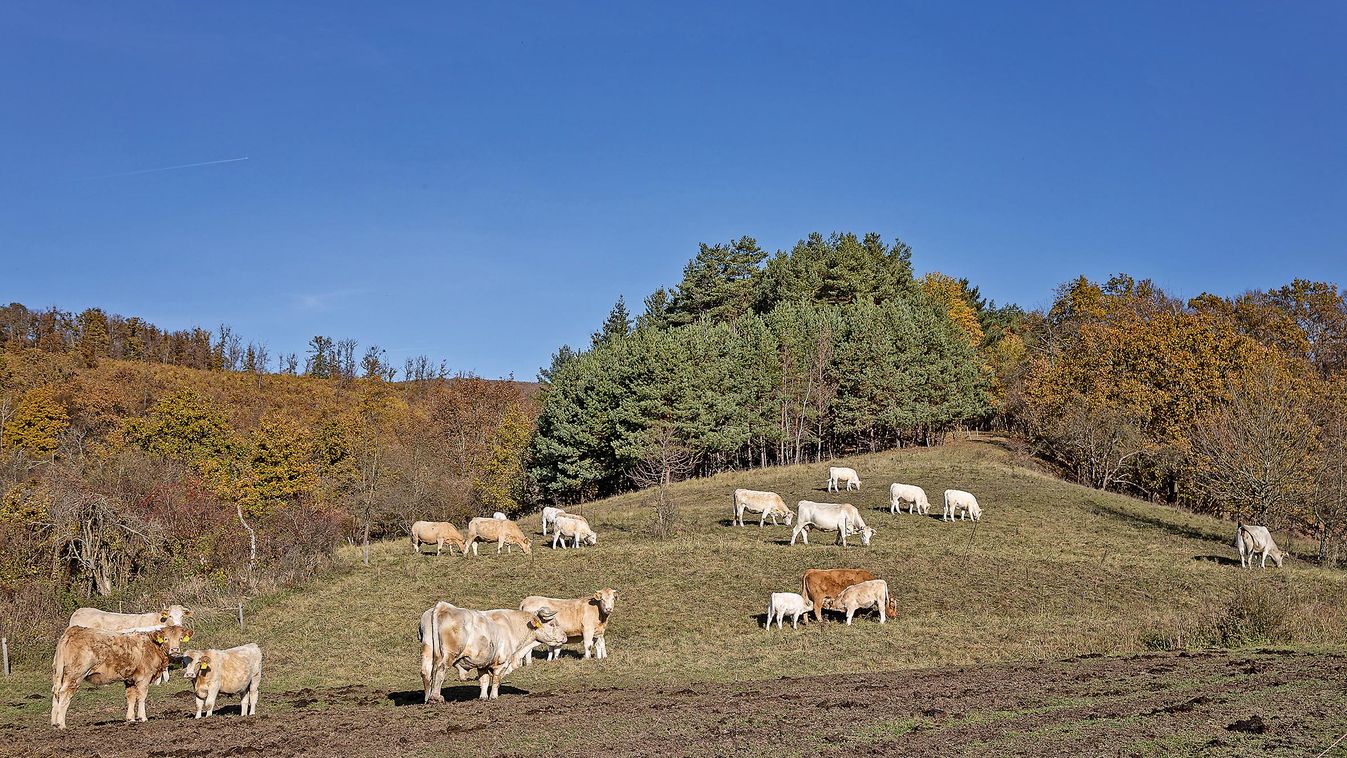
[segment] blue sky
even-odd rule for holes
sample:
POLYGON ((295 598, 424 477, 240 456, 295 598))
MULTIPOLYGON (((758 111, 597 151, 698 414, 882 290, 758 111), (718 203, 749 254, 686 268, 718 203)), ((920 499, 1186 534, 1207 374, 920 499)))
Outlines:
POLYGON ((384 345, 394 361, 423 352, 484 375, 531 377, 559 343, 583 344, 619 294, 636 304, 655 287, 674 283, 698 244, 750 234, 774 251, 816 230, 876 231, 912 244, 917 268, 969 277, 989 297, 1037 308, 1065 278, 1123 271, 1152 278, 1181 296, 1275 286, 1298 276, 1347 282, 1347 4, 1339 2, 917 3, 513 3, 10 3, 0 6, 0 259, 0 300, 74 309, 95 305, 173 327, 225 323, 279 352, 300 351, 313 333, 384 345), (249 160, 150 173, 130 172, 246 156, 249 160))

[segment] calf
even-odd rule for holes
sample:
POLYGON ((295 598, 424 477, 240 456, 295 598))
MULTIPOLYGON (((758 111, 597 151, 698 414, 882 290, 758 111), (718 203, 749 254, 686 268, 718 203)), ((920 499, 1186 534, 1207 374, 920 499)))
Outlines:
POLYGON ((838 485, 842 483, 849 492, 853 483, 859 492, 861 486, 861 482, 857 472, 853 468, 845 467, 829 467, 828 491, 838 491, 838 485))
POLYGON ((944 509, 941 520, 953 521, 956 513, 962 521, 966 515, 974 521, 980 521, 981 512, 979 504, 973 495, 965 491, 948 489, 944 493, 944 509))
POLYGON ((256 643, 251 643, 223 650, 213 649, 188 653, 189 662, 184 671, 184 677, 191 679, 197 707, 196 718, 202 718, 203 705, 207 717, 212 716, 217 698, 220 693, 241 696, 240 710, 241 716, 256 715, 263 661, 262 651, 256 643))
POLYGON ((878 613, 880 624, 885 623, 890 607, 895 605, 890 596, 887 584, 884 580, 873 579, 848 586, 834 597, 825 597, 823 601, 824 607, 833 610, 844 611, 846 615, 846 624, 851 625, 856 610, 872 608, 878 613))
POLYGON ((783 592, 771 593, 764 629, 769 629, 775 618, 778 630, 781 628, 785 615, 792 615, 792 628, 798 628, 799 616, 815 609, 813 603, 797 593, 783 592))
POLYGON ((190 639, 190 632, 177 624, 146 631, 114 632, 102 631, 79 626, 68 627, 58 640, 53 661, 51 724, 61 729, 66 728, 66 716, 71 699, 84 680, 98 687, 119 682, 125 684, 127 704, 126 721, 146 721, 146 702, 150 683, 167 672, 170 660, 179 654, 181 645, 190 639))
POLYGON ((549 527, 553 526, 556 518, 562 515, 567 515, 563 509, 557 507, 547 506, 542 509, 541 514, 541 526, 543 536, 547 536, 549 527))
POLYGON ((452 523, 446 522, 416 521, 411 528, 411 540, 414 552, 420 553, 421 545, 433 543, 437 545, 437 557, 446 543, 450 546, 452 556, 456 545, 460 551, 465 551, 464 538, 452 523))
POLYGON ((930 506, 925 492, 920 486, 906 484, 894 483, 890 486, 891 513, 900 513, 902 504, 907 503, 909 516, 915 511, 922 515, 928 514, 930 506))
MULTIPOLYGON (((575 599, 563 599, 535 596, 526 597, 520 604, 520 611, 537 611, 543 608, 550 608, 556 611, 556 622, 567 636, 567 641, 578 638, 583 642, 584 658, 590 658, 592 649, 595 657, 601 659, 607 657, 605 633, 617 596, 616 591, 610 588, 598 590, 591 596, 575 599)), ((549 647, 548 660, 555 660, 560 654, 561 644, 549 647)))
POLYGON ((556 548, 559 541, 562 548, 566 547, 566 538, 571 538, 573 547, 579 547, 582 541, 588 545, 597 545, 598 534, 592 530, 586 519, 577 515, 566 514, 556 518, 554 522, 554 532, 552 544, 552 549, 556 548))

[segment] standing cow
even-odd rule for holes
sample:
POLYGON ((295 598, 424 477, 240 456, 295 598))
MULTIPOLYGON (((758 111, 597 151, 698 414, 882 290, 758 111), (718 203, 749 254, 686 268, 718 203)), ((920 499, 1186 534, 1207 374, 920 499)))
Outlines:
POLYGON ((850 585, 839 592, 835 597, 829 596, 824 598, 823 604, 828 609, 846 612, 846 625, 851 625, 856 610, 873 608, 878 614, 880 623, 884 624, 890 608, 893 608, 896 616, 896 605, 890 595, 887 583, 879 578, 850 585))
POLYGON ((942 520, 954 522, 956 514, 962 522, 966 516, 975 521, 980 521, 981 511, 977 499, 970 493, 965 491, 949 489, 944 492, 944 510, 942 516, 942 520))
POLYGON ((448 522, 416 521, 411 528, 411 540, 414 552, 419 554, 422 544, 436 544, 437 548, 436 556, 439 556, 446 543, 450 546, 451 557, 454 553, 454 548, 458 547, 460 551, 465 551, 464 538, 452 523, 448 522))
POLYGON ((743 516, 745 512, 760 512, 760 528, 764 526, 766 518, 770 517, 774 526, 778 525, 777 516, 783 517, 787 526, 792 524, 794 514, 788 509, 780 495, 773 492, 748 490, 743 488, 734 490, 733 499, 733 524, 740 526, 744 526, 743 516))
POLYGON ((56 647, 53 662, 51 724, 61 729, 66 728, 66 715, 73 695, 84 680, 98 687, 120 682, 125 685, 127 704, 126 721, 146 721, 146 703, 149 684, 167 672, 170 660, 179 654, 182 643, 189 641, 191 636, 188 630, 177 624, 148 631, 116 632, 101 631, 80 626, 68 627, 61 636, 56 647))
POLYGON ((861 481, 857 472, 853 468, 847 467, 829 467, 828 491, 839 491, 839 484, 844 485, 847 491, 851 490, 853 483, 858 491, 861 489, 861 481))
POLYGON ((250 643, 223 650, 213 649, 185 653, 188 663, 184 670, 184 677, 192 681, 192 687, 196 700, 196 718, 200 720, 204 708, 206 717, 212 716, 216 701, 220 693, 240 696, 240 712, 241 716, 256 715, 263 661, 262 651, 256 643, 250 643))
POLYGON ((802 537, 805 544, 809 544, 808 531, 811 526, 815 526, 822 530, 838 532, 837 544, 847 547, 846 538, 848 534, 860 533, 863 545, 869 546, 875 530, 866 525, 857 508, 850 504, 828 504, 802 500, 797 503, 797 522, 793 531, 790 544, 794 545, 797 538, 802 537))
POLYGON ((904 503, 908 504, 908 514, 917 513, 924 515, 929 513, 930 505, 924 489, 916 485, 893 483, 890 488, 890 512, 896 514, 901 512, 901 507, 904 503))
POLYGON ((1252 567, 1255 556, 1261 556, 1260 566, 1265 569, 1268 558, 1271 557, 1276 567, 1282 567, 1284 559, 1284 553, 1274 542, 1269 529, 1265 526, 1247 525, 1238 523, 1235 539, 1235 545, 1239 553, 1242 566, 1246 568, 1252 567))
POLYGON ((461 681, 474 675, 480 682, 480 699, 497 699, 502 678, 519 666, 524 657, 539 644, 551 647, 565 643, 566 635, 555 622, 555 612, 548 608, 541 608, 535 613, 509 610, 479 611, 459 608, 441 601, 422 614, 417 636, 422 645, 422 674, 426 703, 443 702, 441 689, 447 668, 453 666, 461 681))
MULTIPOLYGON (((587 597, 575 599, 562 599, 539 596, 526 597, 521 603, 520 611, 538 612, 545 608, 556 610, 556 622, 569 639, 581 638, 585 657, 590 658, 592 649, 595 658, 607 658, 606 629, 617 598, 616 590, 604 588, 587 597)), ((554 660, 559 657, 561 644, 548 649, 548 660, 554 660)))
POLYGON ((469 545, 474 556, 478 555, 477 542, 495 542, 498 546, 497 554, 508 545, 519 545, 525 554, 531 554, 531 544, 515 521, 481 517, 477 517, 469 522, 465 539, 464 554, 466 556, 469 545))
MULTIPOLYGON (((824 601, 828 597, 835 597, 848 587, 860 583, 877 579, 873 573, 863 569, 807 569, 802 576, 801 594, 813 604, 813 612, 816 621, 821 621, 824 601)), ((885 610, 888 618, 896 618, 896 603, 891 596, 885 610)))

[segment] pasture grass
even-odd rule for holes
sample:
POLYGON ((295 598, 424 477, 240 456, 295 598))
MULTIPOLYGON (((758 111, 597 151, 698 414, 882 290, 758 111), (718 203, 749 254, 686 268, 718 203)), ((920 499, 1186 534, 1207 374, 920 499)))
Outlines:
MULTIPOLYGON (((343 549, 336 567, 308 585, 259 598, 249 606, 243 631, 227 613, 203 614, 192 647, 220 647, 258 641, 267 654, 264 693, 359 683, 420 698, 418 615, 439 598, 471 608, 514 608, 527 594, 578 597, 610 585, 619 592, 605 661, 580 661, 574 644, 560 663, 539 662, 508 677, 506 685, 527 690, 730 681, 1103 654, 1231 642, 1339 650, 1347 640, 1347 588, 1343 573, 1292 559, 1283 570, 1245 571, 1239 567, 1230 523, 1070 484, 1017 465, 997 443, 982 441, 931 449, 907 449, 834 461, 857 468, 864 482, 861 492, 825 493, 827 462, 719 475, 674 485, 670 492, 678 508, 677 539, 653 538, 654 494, 635 492, 578 507, 601 536, 597 547, 554 551, 543 545, 535 515, 522 521, 534 540, 533 556, 483 549, 477 558, 413 554, 407 539, 376 544, 366 568, 355 550, 343 549), (765 631, 761 623, 772 591, 797 591, 805 568, 864 567, 886 579, 899 604, 899 617, 882 626, 863 612, 850 628, 835 622, 765 631), (835 547, 832 533, 815 532, 810 545, 789 546, 789 527, 730 527, 732 490, 739 487, 777 491, 792 506, 799 499, 854 503, 877 533, 871 546, 835 547), (933 503, 930 517, 888 514, 888 483, 895 481, 921 485, 933 503), (944 488, 968 489, 979 497, 984 521, 943 523, 938 518, 944 488), (1230 611, 1232 600, 1265 599, 1246 634, 1230 611)), ((22 697, 49 691, 49 650, 0 685, 6 715, 47 709, 47 701, 22 697)), ((120 688, 106 688, 96 697, 121 702, 120 688)))

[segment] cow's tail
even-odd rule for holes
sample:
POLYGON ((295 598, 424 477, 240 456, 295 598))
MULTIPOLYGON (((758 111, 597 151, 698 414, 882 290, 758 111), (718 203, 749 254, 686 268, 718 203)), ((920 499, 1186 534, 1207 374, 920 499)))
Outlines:
POLYGON ((1243 553, 1243 544, 1244 526, 1242 522, 1237 522, 1237 528, 1234 546, 1243 553))
POLYGON ((57 695, 60 690, 64 676, 65 662, 65 652, 63 644, 64 640, 64 634, 62 640, 58 642, 55 654, 53 659, 52 688, 53 698, 57 695))

